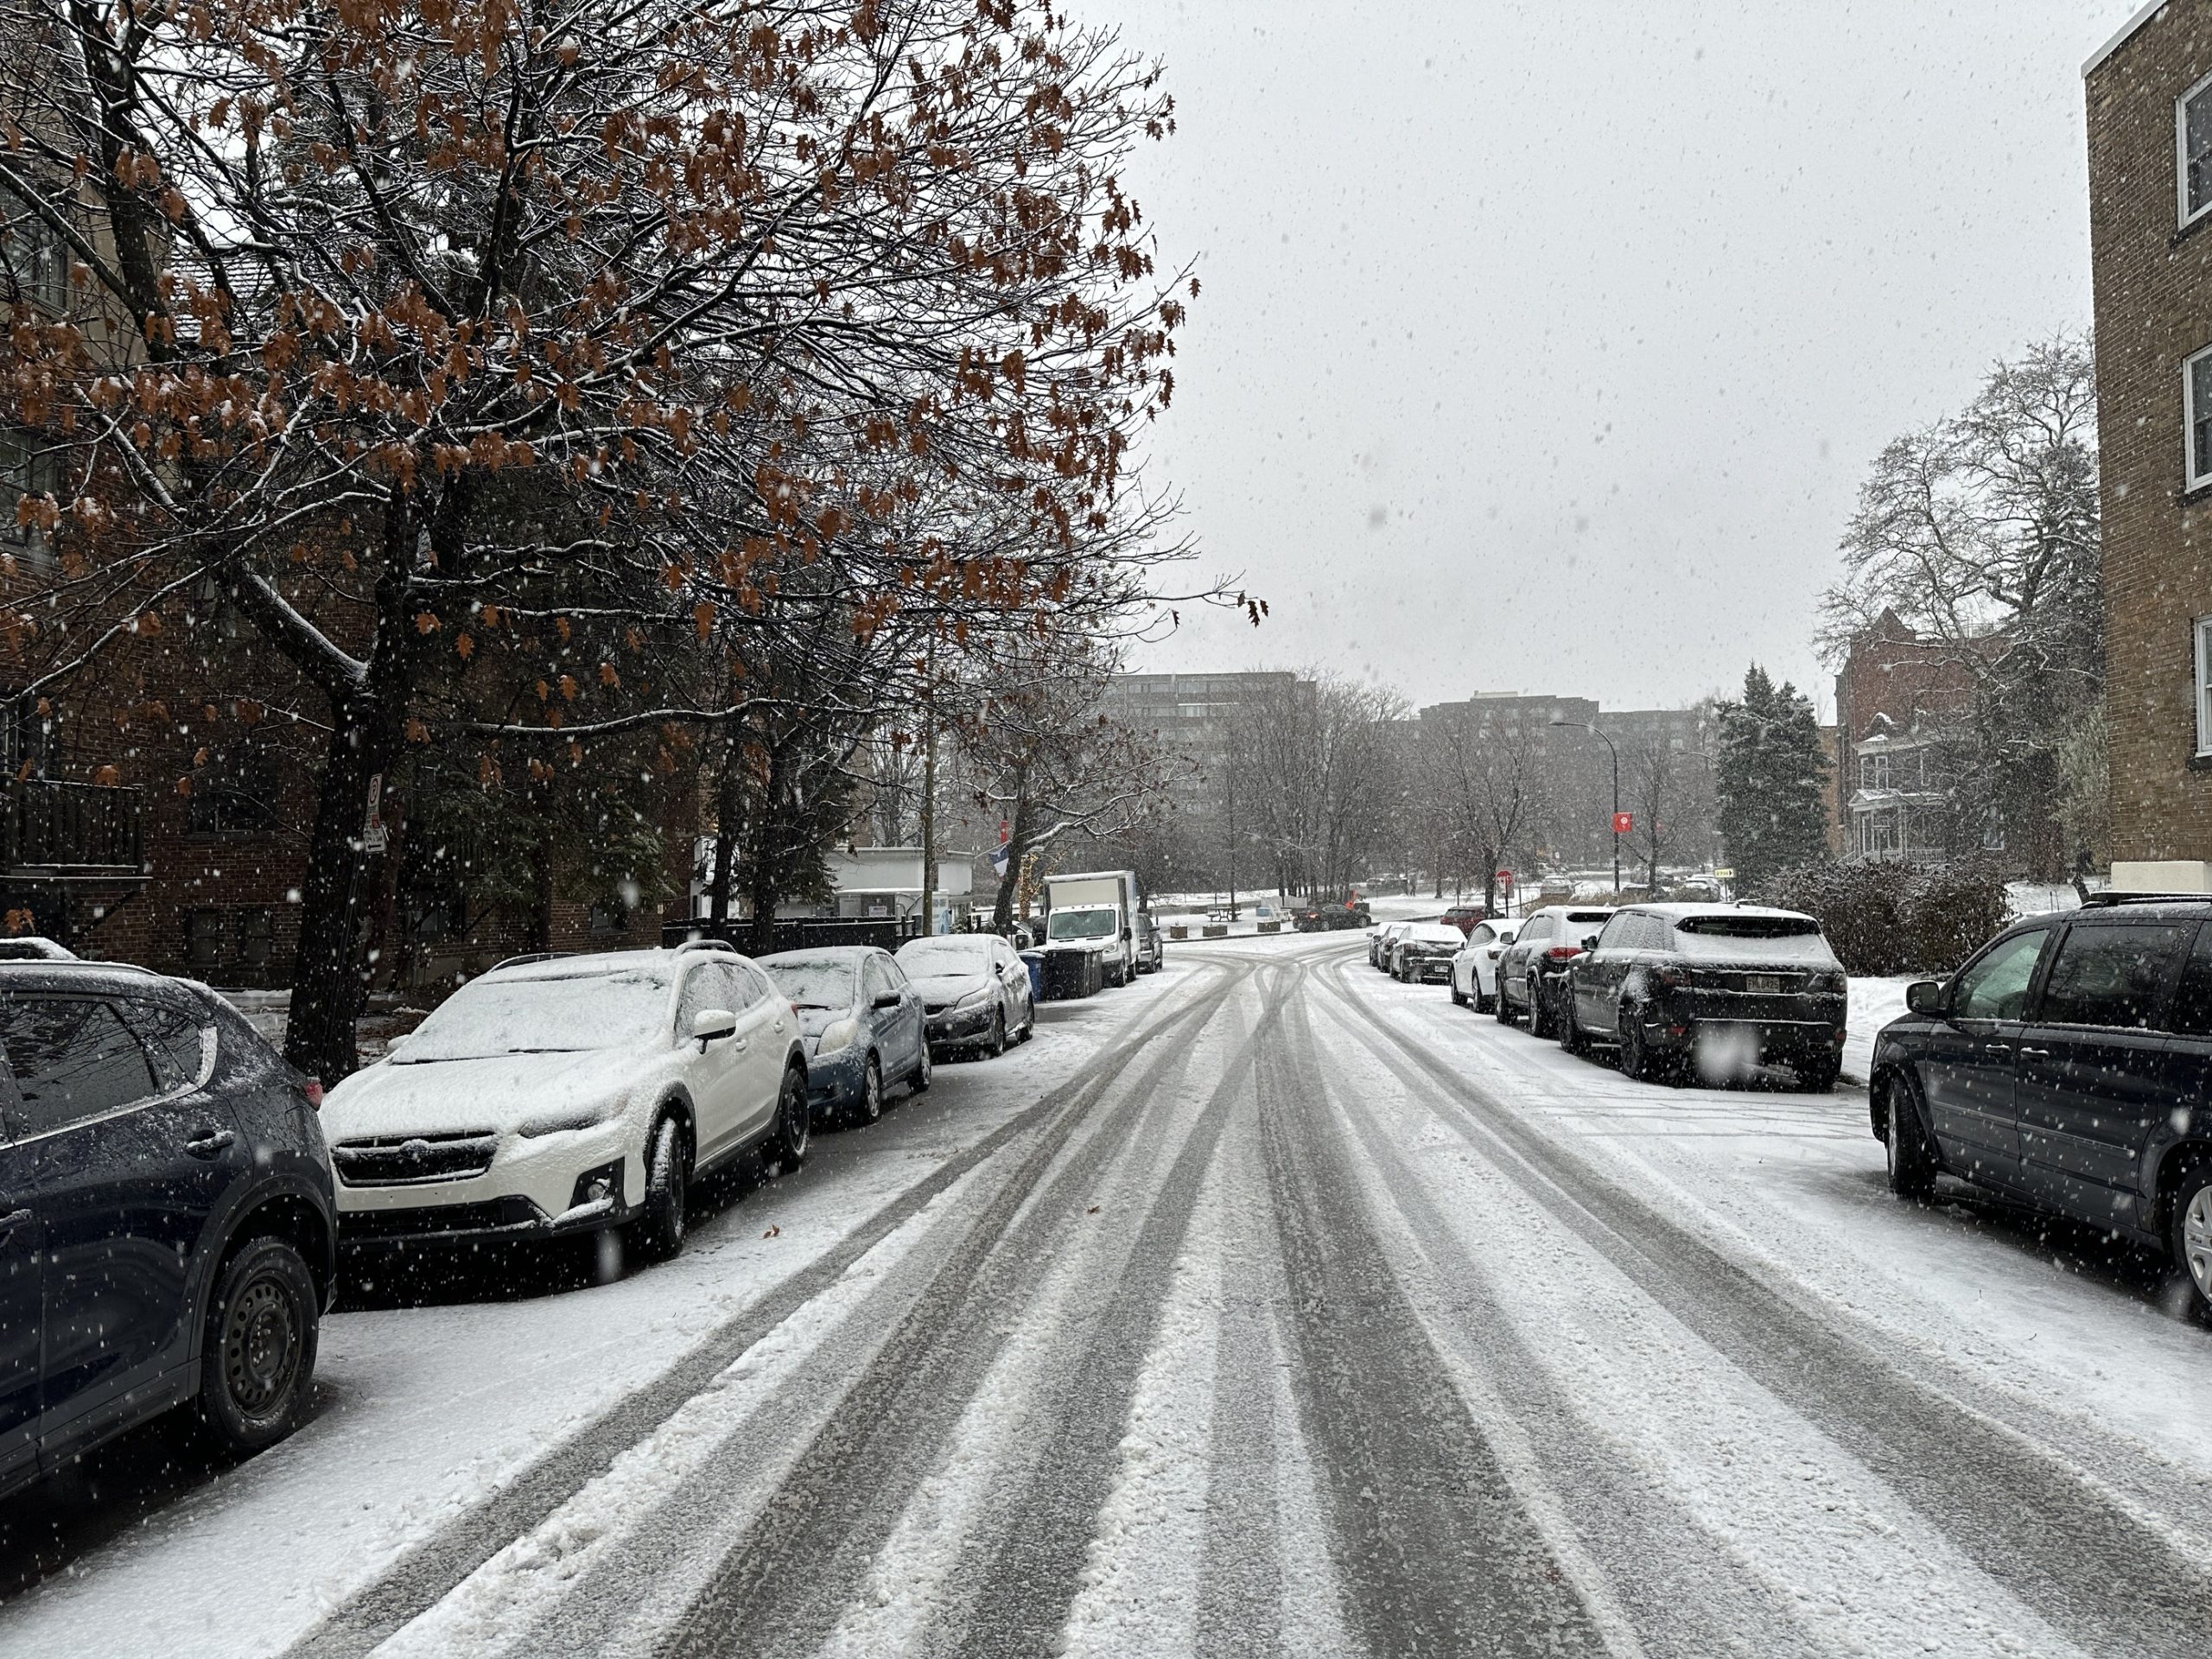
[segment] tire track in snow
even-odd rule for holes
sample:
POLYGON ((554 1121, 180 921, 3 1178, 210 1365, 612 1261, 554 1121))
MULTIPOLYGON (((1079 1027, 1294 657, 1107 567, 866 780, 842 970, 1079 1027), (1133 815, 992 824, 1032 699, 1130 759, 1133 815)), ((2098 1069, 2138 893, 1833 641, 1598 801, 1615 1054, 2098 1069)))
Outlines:
POLYGON ((423 1539, 383 1573, 348 1594, 285 1650, 282 1659, 358 1659, 435 1604, 512 1541, 533 1530, 590 1482, 604 1475, 620 1454, 658 1431, 678 1409, 809 1300, 833 1287, 861 1256, 963 1176, 1039 1124, 1071 1128, 1086 1108, 1166 1036, 1205 1020, 1243 976, 1230 969, 1179 1007, 1110 1044, 1114 1057, 1052 1090, 864 1218, 835 1246, 706 1337, 652 1384, 635 1391, 510 1481, 423 1539))
POLYGON ((1482 1086, 1459 1074, 1389 1024, 1344 986, 1338 969, 1325 976, 1334 998, 1356 1016, 1350 1027, 1410 1087, 1442 1090, 1446 1122, 1671 1314, 1881 1478, 1968 1560, 2049 1624, 2091 1653, 2157 1659, 2199 1650, 2212 1623, 2212 1577, 2146 1518, 2014 1429, 1950 1397, 1853 1339, 1533 1127, 1482 1086))
MULTIPOLYGON (((1165 1071, 1191 1063, 1191 1054, 1157 1042, 1166 1027, 1128 1057, 1145 1059, 1116 1115, 1131 1120, 1128 1136, 1109 1121, 1062 1163, 1058 1156, 1084 1116, 1071 1111, 1043 1135, 849 1391, 837 1413, 801 1454, 762 1514, 657 1650, 666 1659, 807 1652, 826 1637, 988 1370, 1000 1330, 1014 1321, 1050 1263, 1053 1235, 1110 1160, 1141 1143, 1147 1123, 1172 1114, 1173 1103, 1151 1092, 1165 1071)), ((1199 1032, 1255 970, 1245 965, 1169 1023, 1199 1032)))
POLYGON ((1173 1268, 1221 1137, 1233 1096, 1251 1086, 1249 1059, 1281 1014, 1283 1001, 1262 987, 1263 1016, 1240 1041, 1151 1198, 1136 1237, 1080 1349, 1065 1352, 1052 1434, 1010 1489, 988 1506, 987 1535, 971 1541, 951 1603, 964 1612, 925 1645, 930 1653, 956 1652, 982 1659, 1037 1659, 1057 1653, 1104 1503, 1120 1471, 1119 1452, 1141 1368, 1154 1344, 1173 1268))
MULTIPOLYGON (((1548 1656, 1605 1653, 1605 1639, 1525 1509, 1391 1269, 1320 1101, 1321 1073, 1295 1009, 1286 1046, 1262 1052, 1260 1069, 1263 1155, 1291 1296, 1295 1393, 1332 1502, 1336 1566, 1349 1625, 1371 1656, 1548 1656)), ((1294 995, 1312 978, 1301 969, 1294 995)))

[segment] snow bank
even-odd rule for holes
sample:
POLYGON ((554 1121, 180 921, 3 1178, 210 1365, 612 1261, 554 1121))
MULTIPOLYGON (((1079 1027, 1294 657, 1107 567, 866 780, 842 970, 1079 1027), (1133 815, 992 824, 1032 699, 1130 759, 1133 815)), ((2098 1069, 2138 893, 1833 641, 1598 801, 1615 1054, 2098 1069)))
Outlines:
POLYGON ((1855 976, 1850 978, 1846 1040, 1841 1069, 1846 1078, 1863 1084, 1867 1077, 1874 1039, 1883 1026, 1905 1014, 1905 988, 1924 976, 1855 976))

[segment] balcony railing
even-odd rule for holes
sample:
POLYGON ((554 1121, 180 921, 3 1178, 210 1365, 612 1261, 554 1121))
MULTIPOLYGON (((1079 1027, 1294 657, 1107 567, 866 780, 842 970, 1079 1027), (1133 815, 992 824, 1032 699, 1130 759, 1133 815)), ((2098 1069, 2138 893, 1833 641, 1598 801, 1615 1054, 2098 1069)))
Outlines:
POLYGON ((135 787, 108 786, 41 779, 10 780, 4 785, 4 809, 0 809, 0 868, 11 874, 35 872, 86 876, 140 874, 143 868, 143 793, 135 787))

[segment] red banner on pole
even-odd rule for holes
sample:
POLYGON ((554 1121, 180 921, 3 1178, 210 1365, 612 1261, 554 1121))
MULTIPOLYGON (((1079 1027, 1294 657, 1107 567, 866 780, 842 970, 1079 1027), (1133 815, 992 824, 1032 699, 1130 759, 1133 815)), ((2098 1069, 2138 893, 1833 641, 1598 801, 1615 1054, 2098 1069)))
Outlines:
POLYGON ((1624 836, 1632 832, 1634 821, 1632 813, 1624 811, 1613 813, 1612 819, 1613 833, 1617 836, 1624 836))

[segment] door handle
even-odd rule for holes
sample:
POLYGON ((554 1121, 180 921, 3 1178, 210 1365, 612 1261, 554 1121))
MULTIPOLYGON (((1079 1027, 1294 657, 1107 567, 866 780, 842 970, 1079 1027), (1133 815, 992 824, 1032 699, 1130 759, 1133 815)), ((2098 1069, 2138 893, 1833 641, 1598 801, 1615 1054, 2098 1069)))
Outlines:
POLYGON ((197 1132, 186 1141, 184 1149, 188 1154, 203 1159, 212 1158, 233 1145, 236 1140, 235 1132, 227 1128, 205 1128, 197 1132))
POLYGON ((2015 1051, 2018 1058, 2047 1058, 2051 1057, 2052 1051, 2043 1047, 2022 1046, 2015 1051))
POLYGON ((740 1038, 734 1042, 733 1046, 734 1052, 742 1053, 749 1048, 749 1039, 740 1038))

